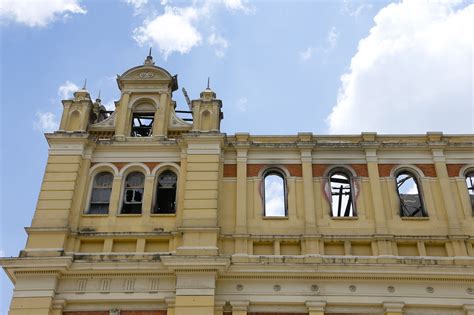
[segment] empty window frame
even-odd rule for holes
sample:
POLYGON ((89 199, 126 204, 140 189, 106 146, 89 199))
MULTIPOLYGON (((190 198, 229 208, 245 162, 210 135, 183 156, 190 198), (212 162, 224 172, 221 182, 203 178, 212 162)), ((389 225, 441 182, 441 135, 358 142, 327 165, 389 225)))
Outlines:
POLYGON ((176 211, 176 202, 177 180, 177 175, 172 171, 165 171, 158 176, 155 207, 154 205, 153 213, 160 214, 174 214, 176 211))
POLYGON ((352 217, 356 216, 355 207, 354 209, 353 187, 352 178, 347 171, 338 169, 333 171, 329 174, 329 178, 331 195, 331 217, 352 217))
POLYGON ((472 170, 466 173, 466 183, 470 200, 471 207, 473 215, 474 215, 474 170, 472 170))
POLYGON ((128 174, 125 181, 125 182, 122 211, 120 211, 124 214, 140 214, 142 209, 143 198, 144 186, 145 175, 139 172, 133 172, 128 174))
POLYGON ((131 136, 134 137, 148 137, 152 135, 152 132, 154 120, 154 114, 153 112, 149 112, 141 113, 134 112, 132 117, 131 136))
POLYGON ((271 169, 267 171, 263 174, 263 188, 262 195, 264 203, 264 216, 275 217, 284 217, 288 215, 287 208, 287 190, 285 177, 280 170, 271 169))
POLYGON ((108 212, 112 188, 113 176, 110 172, 102 172, 95 175, 92 185, 92 189, 91 194, 89 208, 87 212, 89 214, 107 214, 108 212))
POLYGON ((397 192, 399 197, 400 207, 400 217, 426 217, 427 215, 426 211, 425 211, 419 186, 418 181, 415 175, 408 171, 402 171, 396 174, 396 178, 397 192))

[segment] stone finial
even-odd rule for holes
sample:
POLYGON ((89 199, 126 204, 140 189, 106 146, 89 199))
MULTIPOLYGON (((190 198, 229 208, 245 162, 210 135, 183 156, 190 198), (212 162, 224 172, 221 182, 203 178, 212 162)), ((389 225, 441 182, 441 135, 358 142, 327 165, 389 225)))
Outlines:
POLYGON ((152 47, 150 47, 148 56, 146 58, 144 62, 144 65, 149 65, 153 66, 155 64, 153 60, 152 53, 152 47))

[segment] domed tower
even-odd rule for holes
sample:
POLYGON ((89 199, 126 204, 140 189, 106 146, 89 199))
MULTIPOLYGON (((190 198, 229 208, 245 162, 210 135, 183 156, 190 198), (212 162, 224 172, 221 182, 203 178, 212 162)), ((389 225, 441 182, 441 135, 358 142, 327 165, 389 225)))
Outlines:
POLYGON ((74 93, 74 99, 62 100, 63 106, 63 112, 60 124, 59 131, 76 132, 86 132, 90 119, 91 112, 93 105, 90 95, 86 88, 86 83, 84 83, 84 86, 79 90, 74 93))
POLYGON ((220 123, 223 118, 223 114, 221 110, 222 106, 222 101, 216 97, 216 93, 210 89, 209 82, 209 78, 207 88, 200 93, 200 98, 192 101, 193 120, 193 131, 206 132, 220 132, 220 123))

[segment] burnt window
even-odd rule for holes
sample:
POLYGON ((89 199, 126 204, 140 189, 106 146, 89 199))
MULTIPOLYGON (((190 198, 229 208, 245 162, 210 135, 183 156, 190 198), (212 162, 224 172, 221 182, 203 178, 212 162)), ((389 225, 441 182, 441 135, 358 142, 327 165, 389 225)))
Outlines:
POLYGON ((353 197, 353 190, 352 179, 350 175, 345 171, 341 170, 336 170, 331 172, 329 176, 330 189, 331 215, 333 217, 351 217, 356 216, 354 208, 353 197))
POLYGON ((126 177, 124 195, 123 199, 122 214, 137 214, 141 213, 142 205, 143 201, 144 183, 145 175, 139 172, 133 172, 126 177))
POLYGON ((87 213, 92 214, 107 214, 109 207, 111 192, 112 188, 113 176, 110 172, 102 172, 95 175, 92 186, 89 209, 88 209, 87 213))
POLYGON ((133 115, 132 119, 131 134, 132 137, 148 137, 152 135, 152 132, 154 120, 154 112, 138 113, 134 112, 133 115))
POLYGON ((397 190, 399 198, 400 208, 400 217, 426 217, 427 215, 426 211, 425 211, 419 187, 418 181, 415 175, 408 171, 401 171, 396 176, 396 180, 397 190))
POLYGON ((466 174, 466 183, 470 200, 472 212, 474 216, 474 171, 471 171, 466 174))
POLYGON ((156 202, 152 213, 163 214, 174 214, 176 211, 176 199, 177 181, 177 177, 175 173, 171 171, 165 171, 158 176, 157 190, 156 193, 156 202))
POLYGON ((285 178, 283 174, 280 170, 276 170, 272 169, 264 173, 263 178, 263 188, 262 194, 264 202, 264 216, 270 216, 283 217, 287 216, 287 191, 285 178))

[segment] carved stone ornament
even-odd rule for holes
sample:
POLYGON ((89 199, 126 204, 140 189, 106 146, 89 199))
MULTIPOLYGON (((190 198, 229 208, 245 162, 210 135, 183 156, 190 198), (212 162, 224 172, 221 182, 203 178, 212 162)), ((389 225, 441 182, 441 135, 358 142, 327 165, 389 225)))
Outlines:
POLYGON ((154 77, 155 75, 154 73, 150 72, 140 72, 138 75, 139 78, 144 79, 149 79, 154 77))
POLYGON ((111 309, 109 312, 110 315, 120 315, 121 311, 118 309, 111 309))

